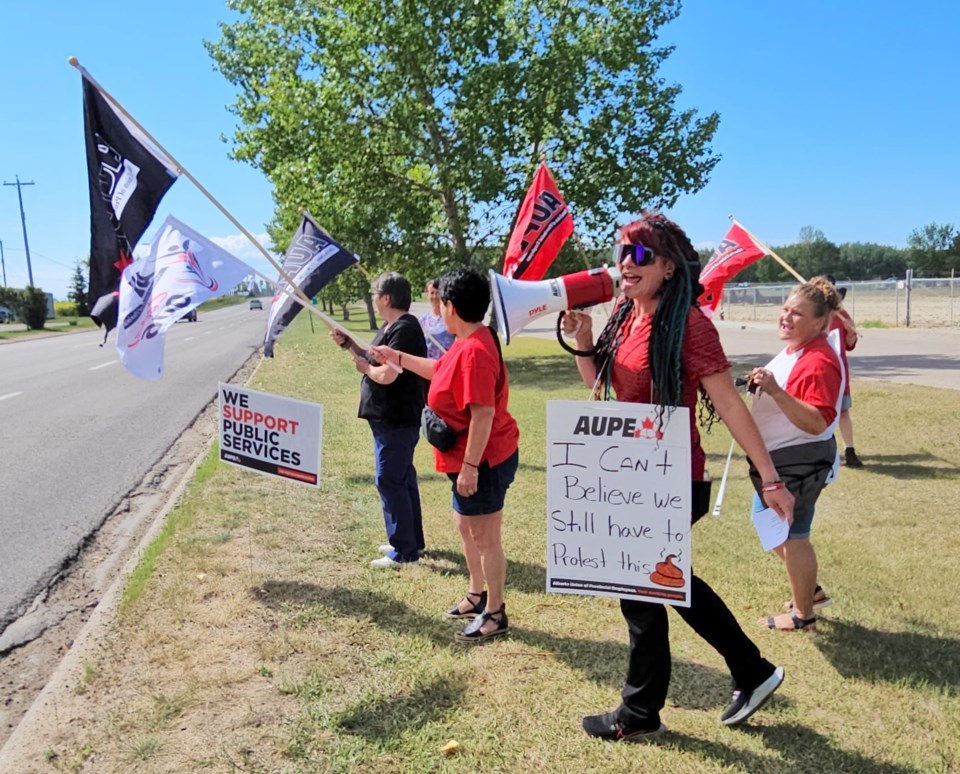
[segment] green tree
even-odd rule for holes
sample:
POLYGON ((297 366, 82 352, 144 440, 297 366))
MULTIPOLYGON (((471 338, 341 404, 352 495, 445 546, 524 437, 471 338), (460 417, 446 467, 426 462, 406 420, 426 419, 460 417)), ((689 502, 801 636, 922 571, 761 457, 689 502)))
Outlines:
POLYGON ((24 322, 28 329, 41 330, 45 327, 47 311, 47 295, 39 288, 29 286, 25 289, 0 288, 0 306, 5 306, 12 310, 20 321, 24 322))
MULTIPOLYGON (((775 250, 781 258, 802 276, 808 279, 815 276, 829 274, 835 275, 840 265, 840 252, 838 246, 827 239, 823 232, 811 226, 807 226, 801 229, 800 238, 797 243, 779 248, 775 250)), ((772 261, 777 270, 774 281, 784 281, 791 282, 795 279, 776 262, 772 261)), ((771 271, 773 267, 766 267, 767 271, 771 271)))
POLYGON ((826 236, 823 231, 808 224, 800 229, 798 241, 800 243, 806 243, 823 242, 827 241, 826 236))
POLYGON ((871 243, 861 243, 844 243, 839 246, 840 256, 840 268, 832 273, 839 279, 863 280, 880 279, 893 275, 903 276, 907 265, 906 251, 895 247, 871 243))
POLYGON ((274 184, 277 209, 271 231, 276 244, 285 244, 296 225, 298 207, 305 205, 323 226, 361 257, 370 275, 388 269, 403 271, 416 286, 452 265, 476 265, 480 247, 495 246, 499 261, 515 213, 541 156, 545 154, 585 244, 607 244, 619 217, 651 207, 670 207, 680 195, 702 189, 718 159, 709 148, 720 118, 677 107, 680 86, 666 83, 658 70, 673 49, 656 43, 660 27, 679 15, 678 0, 487 0, 470 4, 455 0, 343 0, 334 6, 317 0, 235 0, 231 6, 242 18, 221 26, 221 40, 206 45, 217 67, 238 89, 233 156, 260 168, 274 184))
POLYGON ((87 293, 87 283, 86 276, 88 272, 88 261, 77 261, 72 278, 71 284, 71 288, 68 294, 68 300, 74 303, 76 316, 83 317, 89 315, 89 309, 87 293))
POLYGON ((949 273, 951 268, 956 269, 960 264, 955 246, 960 237, 952 225, 948 224, 941 225, 933 222, 923 227, 912 231, 908 238, 908 260, 910 267, 921 276, 943 276, 949 273))

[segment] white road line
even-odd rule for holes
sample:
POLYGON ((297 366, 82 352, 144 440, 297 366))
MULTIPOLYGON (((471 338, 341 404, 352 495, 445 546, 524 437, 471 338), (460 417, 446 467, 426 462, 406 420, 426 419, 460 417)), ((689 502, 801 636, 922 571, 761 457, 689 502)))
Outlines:
POLYGON ((194 336, 189 336, 184 339, 184 342, 194 340, 192 339, 197 338, 194 336))
POLYGON ((209 335, 213 333, 215 331, 209 330, 208 330, 204 332, 204 335, 209 335))
POLYGON ((102 368, 114 365, 119 361, 113 361, 96 366, 89 368, 92 372, 94 370, 98 370, 102 368))
POLYGON ((20 392, 13 392, 15 393, 11 393, 4 395, 0 396, 0 401, 10 398, 18 396, 24 393, 20 392))

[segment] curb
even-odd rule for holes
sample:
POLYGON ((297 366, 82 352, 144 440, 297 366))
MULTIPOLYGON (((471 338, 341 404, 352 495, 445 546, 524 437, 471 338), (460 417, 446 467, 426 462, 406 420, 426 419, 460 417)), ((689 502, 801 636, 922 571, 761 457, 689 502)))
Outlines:
POLYGON ((50 678, 0 750, 0 772, 19 772, 42 771, 28 767, 37 765, 35 744, 44 742, 40 729, 61 726, 61 719, 58 714, 58 698, 62 691, 70 691, 83 674, 85 659, 101 640, 109 635, 114 624, 126 581, 138 565, 148 547, 166 524, 168 515, 180 501, 186 489, 193 480, 197 469, 212 447, 215 436, 211 436, 204 445, 202 450, 173 489, 166 504, 150 526, 105 593, 76 637, 72 646, 57 666, 50 678))

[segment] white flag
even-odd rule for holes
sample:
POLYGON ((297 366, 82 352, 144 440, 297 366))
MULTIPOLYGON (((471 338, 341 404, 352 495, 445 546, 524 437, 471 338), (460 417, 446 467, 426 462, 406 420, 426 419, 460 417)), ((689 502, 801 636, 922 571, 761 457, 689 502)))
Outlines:
POLYGON ((134 375, 144 379, 157 379, 162 376, 165 333, 174 322, 208 299, 223 295, 238 284, 254 270, 173 217, 168 216, 151 243, 148 255, 127 267, 121 276, 116 347, 122 364, 134 375))

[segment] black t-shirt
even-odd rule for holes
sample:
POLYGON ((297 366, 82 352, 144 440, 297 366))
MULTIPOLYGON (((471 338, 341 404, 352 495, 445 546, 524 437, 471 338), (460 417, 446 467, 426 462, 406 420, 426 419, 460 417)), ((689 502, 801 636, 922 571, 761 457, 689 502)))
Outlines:
MULTIPOLYGON (((419 427, 422 410, 425 404, 427 381, 405 369, 390 385, 381 385, 366 376, 362 377, 360 406, 358 416, 363 419, 383 422, 400 427, 419 427)), ((372 341, 372 345, 386 345, 398 351, 426 358, 427 350, 424 334, 418 320, 407 312, 387 328, 382 326, 372 341)), ((367 360, 376 366, 379 362, 368 356, 367 360)))

